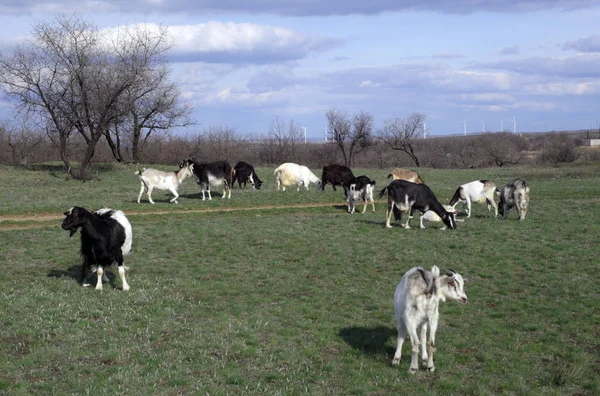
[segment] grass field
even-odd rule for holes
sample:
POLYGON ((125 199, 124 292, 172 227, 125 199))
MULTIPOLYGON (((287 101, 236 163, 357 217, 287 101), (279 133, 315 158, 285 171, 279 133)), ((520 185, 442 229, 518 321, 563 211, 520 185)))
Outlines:
MULTIPOLYGON (((231 200, 201 201, 194 180, 185 180, 178 205, 168 203, 169 195, 157 190, 153 195, 156 205, 134 203, 140 188, 133 167, 110 165, 98 166, 98 180, 89 182, 66 181, 59 166, 0 167, 0 393, 11 394, 283 394, 430 394, 515 394, 596 395, 600 393, 600 281, 598 261, 600 230, 600 163, 550 169, 420 170, 421 175, 442 201, 447 201, 459 184, 487 177, 501 186, 516 176, 527 178, 532 189, 528 219, 519 223, 515 212, 504 221, 491 218, 483 205, 474 205, 474 216, 451 231, 440 231, 435 223, 424 230, 384 229, 385 204, 377 202, 377 213, 347 215, 341 191, 275 191, 271 168, 256 169, 265 183, 262 191, 233 191, 231 200), (429 269, 433 265, 456 270, 471 281, 466 286, 469 304, 445 303, 440 308, 435 373, 408 374, 410 343, 406 343, 400 367, 391 366, 396 333, 393 315, 393 293, 404 272, 416 265, 429 269), (101 292, 77 286, 80 265, 78 235, 71 239, 60 227, 63 212, 75 204, 92 210, 106 206, 125 210, 134 228, 133 252, 127 257, 129 292, 120 291, 118 277, 101 292)), ((368 174, 378 181, 378 190, 386 185, 387 170, 357 170, 355 174, 368 174)))

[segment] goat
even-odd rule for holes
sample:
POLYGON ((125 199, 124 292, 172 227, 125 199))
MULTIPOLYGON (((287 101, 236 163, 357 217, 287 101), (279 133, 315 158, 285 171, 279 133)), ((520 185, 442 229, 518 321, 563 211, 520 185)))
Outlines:
POLYGON ((205 192, 208 192, 208 200, 212 200, 210 189, 211 184, 214 185, 221 185, 223 188, 222 198, 231 198, 231 187, 233 183, 232 176, 232 169, 230 165, 227 161, 217 161, 210 163, 197 163, 190 159, 186 159, 180 164, 180 168, 187 166, 192 166, 192 171, 196 181, 200 186, 202 194, 202 200, 205 201, 205 192))
POLYGON ((287 186, 298 185, 297 191, 299 191, 301 184, 305 186, 306 190, 309 190, 309 184, 314 183, 319 191, 321 188, 321 180, 306 166, 293 163, 284 163, 274 170, 278 191, 282 185, 284 192, 287 186))
POLYGON ((332 185, 333 190, 336 191, 336 186, 347 187, 354 178, 354 176, 350 168, 340 165, 334 164, 323 166, 321 182, 321 188, 324 192, 325 187, 328 183, 332 185))
POLYGON ((526 181, 522 179, 515 179, 506 185, 502 190, 500 195, 499 212, 503 219, 507 218, 510 211, 515 206, 520 220, 524 220, 528 209, 530 188, 526 181))
POLYGON ((348 206, 348 213, 354 213, 357 201, 362 198, 364 205, 362 212, 364 214, 370 201, 372 205, 373 212, 375 212, 375 208, 373 194, 373 190, 376 182, 365 176, 360 176, 353 179, 348 186, 344 187, 348 206))
POLYGON ((244 185, 244 190, 248 181, 250 182, 254 189, 260 190, 262 183, 251 164, 241 161, 235 165, 233 172, 232 181, 232 188, 237 180, 240 190, 242 187, 242 182, 244 185))
POLYGON ((423 180, 420 177, 417 172, 409 169, 401 168, 395 168, 386 178, 393 178, 393 180, 403 180, 411 182, 417 184, 424 184, 423 180))
POLYGON ((394 180, 379 193, 380 198, 384 196, 387 190, 388 196, 388 206, 386 216, 386 227, 391 229, 390 220, 393 211, 395 219, 401 222, 401 218, 402 212, 408 212, 408 218, 406 222, 402 227, 410 230, 410 222, 413 216, 415 210, 419 210, 421 214, 431 210, 437 214, 448 228, 455 229, 456 225, 453 214, 447 211, 437 199, 429 187, 424 184, 417 184, 402 180, 394 180))
POLYGON ((70 231, 70 238, 81 228, 81 254, 83 258, 82 272, 80 283, 85 287, 91 286, 85 282, 90 270, 97 273, 96 290, 102 290, 102 280, 108 280, 104 273, 103 267, 117 263, 120 277, 122 281, 122 289, 127 292, 130 288, 126 280, 123 256, 130 252, 132 244, 132 227, 124 213, 119 210, 114 210, 106 208, 98 210, 92 213, 81 207, 73 207, 63 214, 66 216, 61 225, 64 230, 70 231))
MULTIPOLYGON (((441 217, 437 215, 434 211, 428 210, 420 216, 420 229, 425 229, 424 222, 428 221, 431 222, 442 222, 441 217)), ((461 222, 465 219, 456 219, 456 216, 458 213, 455 208, 449 205, 442 205, 446 211, 452 214, 456 222, 461 222)), ((440 230, 446 230, 448 226, 444 225, 440 230)))
POLYGON ((172 192, 174 196, 170 201, 171 203, 175 202, 177 204, 177 200, 179 196, 177 192, 182 183, 187 176, 192 176, 193 172, 193 165, 189 165, 180 168, 178 171, 167 172, 149 168, 142 171, 139 170, 134 173, 140 178, 141 187, 137 202, 139 204, 144 191, 147 190, 148 199, 151 204, 155 204, 151 196, 153 189, 156 188, 160 190, 168 190, 172 192))
POLYGON ((496 184, 488 180, 479 180, 461 185, 456 191, 449 204, 454 208, 459 203, 463 203, 463 209, 466 202, 467 208, 467 218, 471 218, 471 203, 487 203, 488 212, 493 207, 495 211, 495 218, 498 214, 498 207, 494 199, 494 193, 500 194, 500 192, 496 186, 496 184))
POLYGON ((397 287, 394 296, 395 317, 397 324, 398 335, 397 340, 397 347, 391 365, 399 365, 406 330, 409 335, 412 348, 412 357, 409 372, 414 374, 418 369, 418 359, 419 345, 422 350, 422 359, 428 371, 433 372, 435 368, 433 361, 433 356, 436 349, 435 342, 439 316, 439 303, 449 300, 465 304, 468 300, 467 296, 464 291, 464 281, 461 275, 451 269, 441 276, 439 268, 435 264, 429 272, 420 267, 414 267, 405 273, 397 287), (429 342, 427 342, 427 330, 429 326, 429 342))

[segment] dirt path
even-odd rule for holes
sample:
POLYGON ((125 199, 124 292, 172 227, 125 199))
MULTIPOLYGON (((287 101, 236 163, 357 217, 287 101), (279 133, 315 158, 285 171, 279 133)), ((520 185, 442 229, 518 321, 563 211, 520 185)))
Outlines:
MULTIPOLYGON (((300 204, 278 205, 266 205, 247 207, 230 207, 184 210, 167 210, 145 211, 126 211, 128 217, 160 215, 176 214, 199 213, 228 212, 260 210, 287 209, 335 206, 345 205, 345 202, 336 202, 332 203, 320 203, 300 204)), ((0 231, 13 230, 23 230, 56 226, 56 223, 64 218, 64 215, 52 213, 39 213, 30 215, 0 215, 0 231), (5 224, 5 222, 23 222, 29 224, 5 224)))

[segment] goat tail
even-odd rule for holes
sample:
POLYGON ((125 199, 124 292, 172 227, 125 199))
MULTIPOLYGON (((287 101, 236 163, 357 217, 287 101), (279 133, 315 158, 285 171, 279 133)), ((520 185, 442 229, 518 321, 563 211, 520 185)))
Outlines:
POLYGON ((496 186, 495 190, 495 194, 500 195, 501 195, 501 192, 496 186))
POLYGON ((142 168, 141 170, 139 169, 133 174, 137 175, 141 175, 143 172, 144 170, 145 172, 146 168, 142 168))
POLYGON ((388 186, 385 187, 381 190, 379 194, 379 198, 381 198, 385 195, 386 191, 388 188, 388 186))
POLYGON ((454 206, 461 198, 462 187, 459 187, 455 192, 452 198, 449 203, 450 206, 454 206))
POLYGON ((387 179, 389 179, 393 177, 393 175, 391 172, 387 177, 387 179))
POLYGON ((439 277, 440 273, 439 267, 438 267, 435 265, 433 265, 431 269, 431 272, 434 278, 435 278, 439 277))

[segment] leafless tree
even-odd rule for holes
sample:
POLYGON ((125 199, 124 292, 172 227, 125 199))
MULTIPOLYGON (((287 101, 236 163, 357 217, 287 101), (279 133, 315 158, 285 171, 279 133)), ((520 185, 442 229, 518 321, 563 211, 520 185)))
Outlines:
POLYGON ((301 136, 299 127, 293 119, 286 123, 286 122, 277 116, 273 119, 269 128, 268 136, 271 141, 271 143, 266 146, 276 151, 271 155, 277 164, 285 161, 298 161, 298 148, 301 136))
POLYGON ((374 120, 372 115, 361 111, 360 113, 355 115, 351 121, 346 111, 345 112, 332 108, 327 111, 326 116, 329 127, 332 133, 332 142, 337 145, 343 157, 345 166, 353 166, 355 161, 355 157, 366 148, 372 145, 372 137, 374 126, 374 120))
POLYGON ((234 157, 234 153, 238 145, 235 128, 223 126, 211 126, 203 133, 206 138, 206 143, 210 150, 210 155, 207 155, 207 159, 211 161, 220 160, 230 160, 234 157))
POLYGON ((519 164, 523 157, 523 151, 525 148, 525 144, 523 138, 511 133, 486 133, 478 137, 477 143, 492 162, 497 166, 501 167, 505 165, 514 165, 519 164))
POLYGON ((122 113, 115 116, 110 128, 105 132, 106 138, 116 160, 121 163, 124 159, 123 145, 130 157, 132 162, 139 163, 141 154, 150 136, 156 132, 166 132, 172 128, 189 126, 195 123, 191 117, 192 109, 190 105, 181 101, 181 94, 177 85, 169 80, 170 70, 167 64, 158 62, 147 71, 145 78, 141 78, 141 83, 128 88, 123 96, 121 105, 122 113))
POLYGON ((161 29, 157 34, 141 29, 121 29, 114 37, 80 18, 59 16, 52 22, 37 22, 33 28, 33 40, 16 46, 6 53, 0 54, 0 82, 7 93, 17 104, 17 110, 26 113, 58 141, 65 167, 71 172, 71 166, 67 148, 70 134, 75 131, 83 137, 86 143, 86 149, 79 161, 79 170, 73 176, 82 179, 90 178, 90 167, 97 143, 109 128, 120 111, 119 107, 126 92, 134 87, 143 85, 148 72, 156 62, 160 62, 171 45, 166 29, 161 29))
POLYGON ((379 133, 379 138, 391 148, 408 154, 416 166, 419 167, 420 163, 414 148, 415 140, 422 136, 424 132, 423 125, 426 120, 426 114, 415 112, 405 119, 401 118, 396 118, 384 121, 384 127, 379 133))

